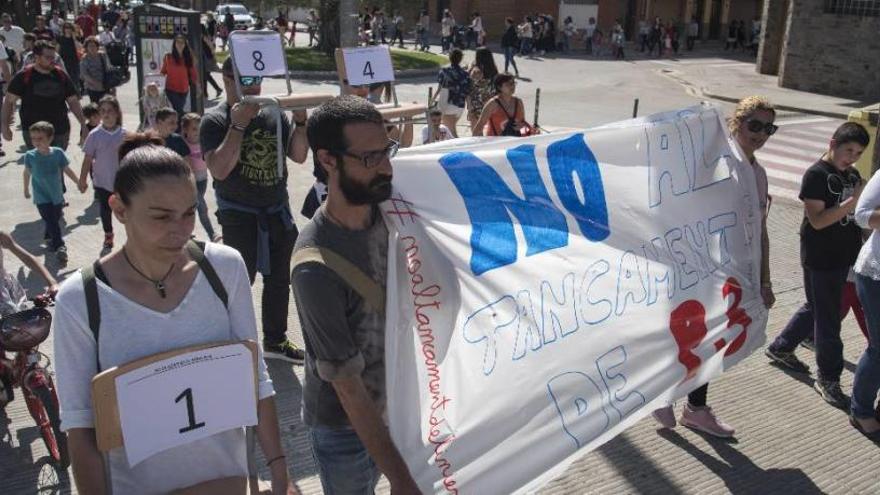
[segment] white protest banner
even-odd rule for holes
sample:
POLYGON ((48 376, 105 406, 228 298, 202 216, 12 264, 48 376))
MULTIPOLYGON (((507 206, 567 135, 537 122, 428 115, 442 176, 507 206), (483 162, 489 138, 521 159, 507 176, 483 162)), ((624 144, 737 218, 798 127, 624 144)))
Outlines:
POLYGON ((348 84, 355 86, 376 83, 394 81, 394 72, 389 48, 383 44, 369 47, 355 48, 343 48, 343 56, 348 84))
POLYGON ((746 357, 764 343, 767 314, 760 297, 760 214, 753 171, 730 139, 718 109, 707 105, 588 130, 532 137, 459 140, 404 150, 394 159, 394 194, 382 207, 391 233, 387 309, 386 357, 389 425, 394 440, 423 491, 438 493, 516 493, 532 491, 562 473, 570 463, 607 441, 655 409, 683 396, 746 357))
POLYGON ((287 72, 287 65, 280 34, 274 31, 248 31, 244 32, 233 32, 229 40, 230 47, 239 76, 258 76, 262 77, 277 76, 285 76, 287 72))
POLYGON ((180 354, 125 373, 116 378, 116 389, 120 421, 128 462, 131 467, 159 452, 211 436, 224 431, 257 423, 255 376, 252 352, 244 344, 236 343, 180 354))

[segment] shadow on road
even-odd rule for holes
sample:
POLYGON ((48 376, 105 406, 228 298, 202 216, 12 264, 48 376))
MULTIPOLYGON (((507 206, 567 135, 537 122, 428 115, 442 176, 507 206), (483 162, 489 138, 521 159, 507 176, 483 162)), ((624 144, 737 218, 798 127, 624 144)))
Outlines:
POLYGON ((748 457, 737 450, 732 442, 704 435, 703 436, 721 458, 716 457, 701 450, 684 437, 672 430, 662 430, 657 433, 663 438, 685 451, 707 467, 721 479, 731 494, 773 493, 797 493, 807 495, 823 493, 809 477, 800 469, 762 469, 754 463, 748 457))
POLYGON ((24 427, 14 431, 10 430, 11 422, 4 411, 0 409, 0 478, 2 482, 4 494, 54 494, 71 493, 71 481, 67 471, 58 471, 51 462, 50 458, 46 456, 33 460, 33 444, 42 442, 38 428, 34 426, 24 427))
POLYGON ((635 493, 680 493, 684 490, 675 483, 647 457, 623 434, 618 436, 604 445, 598 448, 597 452, 605 457, 608 461, 614 465, 616 474, 625 478, 633 488, 635 493))

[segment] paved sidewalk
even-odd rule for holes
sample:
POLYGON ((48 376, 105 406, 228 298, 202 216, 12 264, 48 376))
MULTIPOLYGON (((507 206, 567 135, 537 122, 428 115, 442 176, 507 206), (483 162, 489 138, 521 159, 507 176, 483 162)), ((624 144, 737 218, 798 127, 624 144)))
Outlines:
POLYGON ((665 75, 676 80, 690 89, 695 95, 735 103, 747 96, 758 94, 767 97, 781 110, 814 114, 835 118, 847 119, 850 111, 860 109, 870 105, 876 108, 875 102, 863 101, 824 95, 780 87, 777 76, 765 75, 757 72, 754 58, 718 50, 704 50, 703 55, 718 57, 718 63, 708 63, 704 60, 696 61, 688 58, 660 61, 666 64, 660 71, 665 75))

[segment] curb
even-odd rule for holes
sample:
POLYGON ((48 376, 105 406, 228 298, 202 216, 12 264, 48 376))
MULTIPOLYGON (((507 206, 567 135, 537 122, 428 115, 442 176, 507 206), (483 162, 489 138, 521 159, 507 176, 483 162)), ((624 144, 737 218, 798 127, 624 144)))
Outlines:
MULTIPOLYGON (((779 110, 795 112, 840 119, 847 120, 849 117, 848 113, 840 113, 799 107, 787 105, 778 104, 774 102, 774 107, 779 110)), ((716 94, 706 90, 705 88, 700 88, 699 90, 701 94, 709 98, 734 103, 740 102, 740 98, 716 94)))
MULTIPOLYGON (((290 77, 293 79, 307 80, 334 81, 338 80, 338 75, 337 71, 290 71, 290 77)), ((436 75, 437 71, 441 68, 439 68, 405 70, 395 71, 395 79, 399 80, 404 79, 414 79, 436 75)))

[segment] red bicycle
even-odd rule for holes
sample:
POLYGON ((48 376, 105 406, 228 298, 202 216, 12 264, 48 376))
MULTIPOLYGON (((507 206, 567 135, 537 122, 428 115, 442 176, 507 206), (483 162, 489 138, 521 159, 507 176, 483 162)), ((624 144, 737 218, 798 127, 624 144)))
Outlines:
POLYGON ((43 439, 54 463, 59 468, 66 469, 70 463, 66 434, 60 430, 59 403, 54 382, 49 369, 51 361, 47 355, 39 351, 38 347, 49 335, 52 317, 46 307, 52 304, 52 298, 46 294, 32 298, 33 308, 0 318, 0 408, 4 408, 14 397, 14 388, 21 388, 29 412, 39 428, 43 439), (6 358, 6 351, 14 352, 14 357, 10 359, 6 358))

